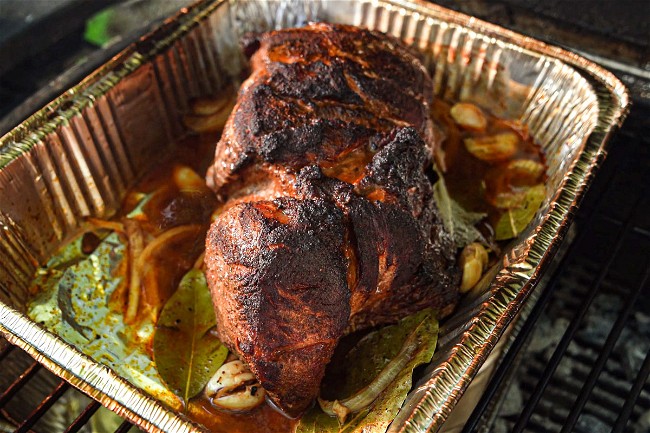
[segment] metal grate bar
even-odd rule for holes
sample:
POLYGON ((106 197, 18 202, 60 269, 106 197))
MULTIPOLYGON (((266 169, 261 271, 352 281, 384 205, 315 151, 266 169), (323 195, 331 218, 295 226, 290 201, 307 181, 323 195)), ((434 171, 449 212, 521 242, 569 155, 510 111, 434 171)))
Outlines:
MULTIPOLYGON (((628 219, 619 234, 616 242, 609 255, 605 264, 601 269, 596 278, 594 284, 576 315, 572 320, 562 337, 538 382, 533 392, 528 400, 513 429, 512 432, 522 432, 530 419, 550 380, 560 363, 568 347, 579 327, 590 306, 595 298, 599 288, 602 284, 623 243, 626 234, 631 231, 634 226, 632 217, 628 219)), ((631 214, 633 215, 641 201, 641 196, 635 202, 631 214)))
POLYGON ((633 411, 634 407, 645 384, 650 374, 650 353, 649 351, 644 360, 643 364, 631 389, 626 398, 625 402, 617 419, 612 429, 612 433, 622 433, 633 411))
POLYGON ((648 230, 646 230, 640 227, 635 227, 634 231, 638 234, 643 236, 650 237, 650 231, 648 230))
POLYGON ((0 409, 6 404, 41 368, 41 365, 35 361, 0 395, 0 409))
POLYGON ((39 405, 16 430, 15 433, 25 433, 29 432, 31 428, 51 407, 67 390, 71 386, 63 380, 57 386, 39 405))
MULTIPOLYGON (((587 230, 580 232, 579 238, 572 243, 553 276, 546 288, 541 294, 522 327, 517 338, 512 343, 496 371, 494 373, 487 388, 465 424, 462 433, 469 433, 475 431, 478 423, 483 414, 494 397, 500 386, 506 378, 515 359, 523 347, 526 340, 525 336, 529 335, 533 330, 536 324, 557 286, 557 281, 563 269, 570 263, 569 259, 572 255, 571 252, 578 249, 586 237, 587 230)), ((597 214, 593 213, 590 217, 591 220, 597 214)))
POLYGON ((581 412, 591 393, 620 335, 627 322, 629 316, 636 306, 636 302, 650 275, 650 260, 646 265, 646 272, 637 290, 628 297, 624 308, 618 317, 608 336, 606 341, 581 390, 562 428, 561 433, 567 433, 571 431, 577 422, 581 412))
POLYGON ((93 400, 68 427, 63 433, 77 433, 89 420, 94 414, 102 405, 98 402, 93 400))
POLYGON ((6 344, 8 345, 1 351, 0 352, 0 362, 10 354, 13 350, 14 346, 10 344, 6 344))
POLYGON ((125 420, 115 431, 115 433, 127 433, 133 426, 129 421, 125 420))
MULTIPOLYGON (((579 250, 583 243, 588 238, 589 230, 582 230, 569 246, 557 268, 526 319, 515 340, 508 349, 502 361, 493 375, 488 386, 464 426, 462 433, 470 433, 475 430, 486 409, 493 399, 500 386, 506 378, 514 361, 523 347, 527 336, 531 334, 553 293, 558 286, 558 281, 560 277, 571 262, 574 252, 579 250)), ((595 210, 589 214, 585 222, 585 227, 590 227, 599 215, 595 210)), ((614 169, 607 180, 608 190, 614 185, 618 171, 614 169)), ((597 210, 606 198, 605 190, 598 198, 593 208, 597 210)))

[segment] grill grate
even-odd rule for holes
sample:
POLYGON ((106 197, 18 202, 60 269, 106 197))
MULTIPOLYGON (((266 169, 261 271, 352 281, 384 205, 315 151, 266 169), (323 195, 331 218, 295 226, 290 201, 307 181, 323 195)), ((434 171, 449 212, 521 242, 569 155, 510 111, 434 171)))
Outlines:
POLYGON ((70 425, 65 431, 64 433, 75 433, 82 429, 86 425, 90 419, 97 411, 101 405, 97 401, 93 401, 88 405, 70 425))
POLYGON ((553 432, 646 431, 650 426, 645 416, 650 418, 650 385, 647 381, 650 370, 650 235, 649 227, 650 141, 646 136, 649 108, 641 107, 633 111, 623 130, 611 145, 611 152, 577 216, 575 225, 579 232, 523 324, 463 431, 553 432))
MULTIPOLYGON (((0 370, 4 373, 0 381, 0 432, 14 431, 16 433, 65 431, 64 433, 91 432, 91 418, 96 415, 101 406, 98 402, 90 399, 63 380, 50 373, 25 353, 0 339, 0 346, 5 345, 0 352, 0 370), (70 413, 62 414, 71 410, 70 405, 57 411, 53 407, 58 404, 63 406, 62 400, 81 402, 81 408, 77 416, 67 424, 65 419, 70 413), (15 420, 21 413, 17 406, 20 406, 25 414, 22 418, 15 420), (1 422, 4 417, 8 422, 1 422)), ((134 427, 129 421, 118 421, 119 426, 110 430, 103 430, 107 423, 101 424, 101 431, 115 431, 115 433, 126 433, 134 427)))

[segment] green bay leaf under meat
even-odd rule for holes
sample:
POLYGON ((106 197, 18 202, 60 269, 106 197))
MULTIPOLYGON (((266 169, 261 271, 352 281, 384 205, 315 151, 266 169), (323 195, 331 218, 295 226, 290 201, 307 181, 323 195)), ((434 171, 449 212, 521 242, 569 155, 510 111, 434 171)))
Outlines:
POLYGON ((337 389, 326 389, 329 398, 344 399, 367 387, 390 361, 399 354, 408 338, 417 339, 417 347, 406 365, 389 385, 377 397, 371 405, 357 413, 351 415, 345 424, 340 425, 337 418, 326 415, 317 405, 302 417, 296 429, 296 433, 384 433, 403 404, 412 385, 413 370, 419 365, 430 362, 436 346, 438 331, 438 323, 432 310, 427 309, 401 320, 398 324, 382 328, 367 335, 354 346, 331 375, 337 376, 336 385, 330 383, 330 377, 326 376, 323 383, 323 389, 332 386, 337 389))
POLYGON ((154 336, 154 358, 158 372, 170 389, 185 402, 200 392, 208 381, 225 361, 228 351, 216 336, 213 329, 216 321, 209 290, 203 274, 200 270, 192 269, 183 278, 177 290, 166 303, 160 315, 154 336))

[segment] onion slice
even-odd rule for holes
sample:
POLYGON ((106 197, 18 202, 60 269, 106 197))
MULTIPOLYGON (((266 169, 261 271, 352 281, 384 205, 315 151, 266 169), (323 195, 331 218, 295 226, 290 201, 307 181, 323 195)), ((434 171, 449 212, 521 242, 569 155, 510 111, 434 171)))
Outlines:
POLYGON ((141 273, 135 264, 142 254, 144 246, 144 234, 138 222, 130 219, 125 219, 124 225, 127 235, 128 247, 129 279, 127 309, 124 320, 126 324, 130 324, 134 323, 137 315, 140 300, 141 280, 141 273))

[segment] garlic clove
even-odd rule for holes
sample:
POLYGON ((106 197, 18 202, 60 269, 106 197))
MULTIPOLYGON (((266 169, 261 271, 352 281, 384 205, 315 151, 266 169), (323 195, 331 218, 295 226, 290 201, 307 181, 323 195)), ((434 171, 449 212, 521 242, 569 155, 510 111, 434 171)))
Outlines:
POLYGON ((465 147, 474 157, 487 162, 496 162, 505 160, 511 157, 517 152, 519 141, 519 137, 513 132, 505 132, 494 135, 482 137, 468 138, 464 140, 465 147))
POLYGON ((460 289, 460 293, 465 293, 475 286, 481 278, 483 271, 487 268, 488 260, 488 254, 485 248, 479 243, 475 242, 466 246, 461 253, 459 263, 460 267, 462 270, 462 277, 460 289))
POLYGON ((213 405, 222 409, 241 412, 250 410, 256 407, 264 401, 265 397, 265 391, 259 384, 254 376, 243 362, 239 360, 235 360, 224 364, 217 371, 207 384, 205 389, 205 393, 213 405))
POLYGON ((481 109, 476 105, 469 103, 457 103, 450 109, 450 114, 456 124, 464 128, 479 132, 485 131, 487 127, 487 119, 481 109))

